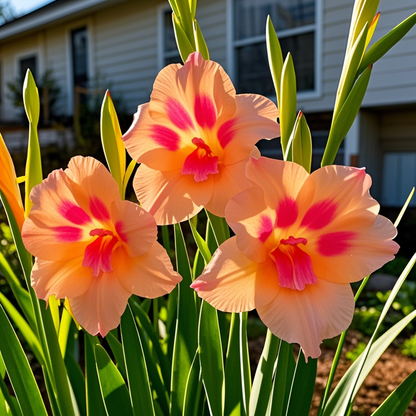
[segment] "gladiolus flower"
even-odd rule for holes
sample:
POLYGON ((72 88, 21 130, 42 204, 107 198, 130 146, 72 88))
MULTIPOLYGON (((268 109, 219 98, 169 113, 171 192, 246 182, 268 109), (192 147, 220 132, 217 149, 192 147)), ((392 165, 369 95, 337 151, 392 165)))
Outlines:
POLYGON ((12 211, 19 228, 21 231, 24 220, 24 210, 20 192, 17 182, 15 169, 11 158, 2 136, 0 134, 0 189, 3 193, 12 211))
POLYGON ((33 202, 33 207, 23 227, 22 235, 25 246, 37 259, 32 271, 32 285, 38 297, 47 301, 52 294, 59 299, 68 298, 74 317, 89 333, 105 335, 118 324, 131 294, 152 298, 158 297, 170 292, 182 278, 173 270, 172 265, 165 250, 156 240, 157 226, 153 217, 137 204, 121 200, 117 183, 103 165, 93 158, 73 157, 66 170, 55 170, 39 185, 33 188, 30 197, 33 202))
POLYGON ((204 207, 215 215, 224 216, 225 205, 230 198, 251 185, 245 176, 245 166, 251 154, 259 155, 255 145, 260 139, 280 136, 280 128, 276 121, 278 114, 276 106, 267 98, 252 94, 237 95, 231 81, 220 65, 212 61, 204 60, 199 52, 192 53, 184 65, 172 64, 163 69, 156 78, 150 102, 139 106, 132 125, 123 138, 126 147, 132 158, 141 164, 137 171, 133 184, 138 198, 144 208, 154 215, 158 224, 168 224, 180 222, 194 216, 204 207))
POLYGON ((354 302, 353 294, 349 283, 360 280, 394 258, 399 246, 391 240, 396 236, 396 229, 388 219, 379 215, 379 205, 369 194, 371 179, 363 169, 339 166, 327 166, 309 174, 298 164, 263 158, 251 159, 247 167, 247 176, 257 185, 240 193, 230 200, 226 208, 226 218, 236 235, 221 245, 202 274, 192 285, 198 295, 217 309, 229 312, 238 312, 256 309, 263 322, 276 336, 290 343, 300 343, 306 357, 319 357, 321 340, 336 336, 348 327, 353 316, 354 302))

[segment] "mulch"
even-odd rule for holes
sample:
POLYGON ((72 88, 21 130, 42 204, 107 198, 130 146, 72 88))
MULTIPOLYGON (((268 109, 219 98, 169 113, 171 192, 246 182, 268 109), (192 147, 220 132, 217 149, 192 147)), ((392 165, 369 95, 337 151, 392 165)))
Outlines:
MULTIPOLYGON (((416 370, 416 359, 404 356, 398 347, 390 346, 381 357, 367 377, 363 385, 356 396, 351 416, 370 416, 399 384, 410 374, 416 370)), ((324 390, 335 352, 335 349, 322 344, 322 354, 318 361, 317 375, 314 395, 310 412, 310 416, 315 416, 324 390)), ((338 382, 345 373, 352 362, 345 357, 346 352, 356 347, 362 339, 362 334, 351 330, 348 334, 338 366, 333 385, 335 387, 338 382)), ((252 359, 252 374, 254 375, 256 366, 256 362, 260 356, 264 341, 264 336, 249 342, 250 351, 250 355, 252 359)), ((404 416, 416 416, 416 398, 414 398, 404 416)))

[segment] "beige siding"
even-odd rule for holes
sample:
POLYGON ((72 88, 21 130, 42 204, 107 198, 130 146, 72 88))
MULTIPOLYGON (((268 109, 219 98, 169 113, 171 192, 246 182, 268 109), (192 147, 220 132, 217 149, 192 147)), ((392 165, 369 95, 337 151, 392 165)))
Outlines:
MULTIPOLYGON (((364 99, 363 107, 377 106, 416 102, 416 28, 414 27, 399 44, 395 45, 383 58, 374 65, 367 93, 364 99)), ((322 74, 321 95, 318 99, 306 100, 300 99, 300 106, 307 112, 332 110, 343 61, 349 28, 353 2, 352 0, 340 0, 336 2, 329 0, 323 0, 323 23, 321 67, 322 74)), ((381 0, 379 7, 381 14, 373 39, 377 40, 415 11, 415 5, 414 0, 400 0, 400 2, 394 2, 390 0, 381 0)))
POLYGON ((67 40, 65 36, 65 33, 62 27, 55 27, 44 31, 45 45, 46 52, 45 50, 44 69, 52 69, 52 74, 60 88, 60 97, 55 109, 57 114, 66 114, 68 111, 68 90, 67 80, 69 63, 67 57, 67 49, 68 45, 66 45, 67 40))
POLYGON ((124 106, 123 110, 132 113, 136 110, 138 104, 148 101, 157 68, 157 3, 143 1, 130 1, 101 11, 95 15, 95 32, 94 59, 96 73, 101 74, 103 81, 108 83, 103 88, 110 88, 112 95, 121 98, 124 106))
POLYGON ((3 120, 20 120, 18 117, 19 113, 13 106, 11 101, 8 97, 10 93, 7 85, 16 81, 18 74, 18 60, 23 57, 35 54, 38 56, 38 69, 39 67, 39 55, 40 47, 37 36, 33 36, 29 39, 17 40, 1 46, 0 58, 2 63, 1 95, 1 116, 3 120))

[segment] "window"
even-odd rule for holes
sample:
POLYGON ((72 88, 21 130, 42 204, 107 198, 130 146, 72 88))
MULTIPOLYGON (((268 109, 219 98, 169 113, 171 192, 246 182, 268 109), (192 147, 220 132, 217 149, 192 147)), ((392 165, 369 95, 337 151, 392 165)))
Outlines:
POLYGON ((316 90, 316 49, 315 44, 317 28, 316 20, 316 0, 232 0, 234 9, 233 50, 236 71, 235 75, 237 92, 256 93, 272 97, 275 93, 268 65, 265 31, 267 15, 270 15, 278 35, 284 58, 290 50, 293 58, 297 77, 297 88, 299 92, 312 92, 316 90))
MULTIPOLYGON (((381 202, 383 206, 400 207, 404 204, 411 190, 416 185, 416 152, 408 151, 406 152, 385 152, 383 159, 382 199, 381 202)), ((415 207, 416 205, 416 200, 413 198, 409 205, 415 207)))
POLYGON ((30 69, 35 80, 37 80, 37 59, 36 55, 30 55, 32 56, 28 56, 19 59, 19 76, 22 83, 26 75, 27 69, 30 69))
POLYGON ((162 67, 172 63, 181 63, 182 60, 178 51, 173 27, 172 18, 172 13, 171 9, 163 9, 163 15, 162 40, 163 38, 162 47, 162 67))
MULTIPOLYGON (((321 161, 323 156, 327 141, 332 118, 332 113, 324 112, 326 113, 314 113, 305 115, 311 132, 313 146, 312 155, 311 170, 313 171, 320 168, 321 161)), ((256 144, 262 155, 273 158, 283 159, 280 141, 280 139, 275 139, 271 140, 261 140, 256 144)), ((345 141, 342 141, 333 165, 344 165, 345 147, 345 141)))
POLYGON ((88 53, 87 30, 86 26, 75 30, 71 31, 71 40, 72 58, 73 80, 73 86, 87 87, 88 77, 88 53))

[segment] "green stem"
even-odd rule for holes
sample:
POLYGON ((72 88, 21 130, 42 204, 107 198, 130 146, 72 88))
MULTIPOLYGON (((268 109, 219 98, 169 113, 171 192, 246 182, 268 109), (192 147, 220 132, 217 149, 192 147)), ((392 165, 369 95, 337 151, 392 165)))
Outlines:
MULTIPOLYGON (((347 332, 346 329, 341 335, 338 344, 328 379, 324 394, 321 401, 318 413, 318 416, 322 416, 325 406, 329 396, 329 394, 333 381, 338 364, 341 355, 347 332)), ((365 277, 356 293, 354 298, 354 302, 358 302, 357 301, 368 281, 370 276, 365 277)))

